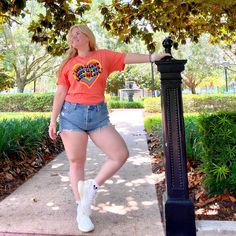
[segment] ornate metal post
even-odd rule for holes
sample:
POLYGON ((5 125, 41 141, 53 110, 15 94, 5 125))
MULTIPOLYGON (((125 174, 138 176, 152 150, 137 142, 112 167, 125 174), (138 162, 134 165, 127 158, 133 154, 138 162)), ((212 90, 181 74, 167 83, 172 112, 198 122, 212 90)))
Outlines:
MULTIPOLYGON (((169 56, 160 61, 155 62, 161 75, 161 88, 162 110, 162 124, 164 140, 164 150, 166 165, 167 198, 165 205, 165 218, 166 236, 196 236, 194 209, 193 203, 189 200, 188 184, 186 162, 186 154, 185 137, 183 113, 182 96, 181 86, 182 80, 180 73, 184 70, 184 66, 187 60, 176 60, 171 56, 169 56)), ((171 53, 172 41, 169 37, 162 42, 166 52, 171 53)))

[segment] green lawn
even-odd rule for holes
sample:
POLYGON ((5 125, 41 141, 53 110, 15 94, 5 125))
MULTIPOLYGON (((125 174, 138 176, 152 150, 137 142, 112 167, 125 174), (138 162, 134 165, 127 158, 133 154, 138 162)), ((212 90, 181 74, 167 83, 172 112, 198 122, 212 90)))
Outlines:
POLYGON ((12 119, 17 118, 15 119, 23 118, 27 118, 32 117, 30 118, 39 117, 50 117, 51 112, 0 112, 0 120, 7 119, 12 119))

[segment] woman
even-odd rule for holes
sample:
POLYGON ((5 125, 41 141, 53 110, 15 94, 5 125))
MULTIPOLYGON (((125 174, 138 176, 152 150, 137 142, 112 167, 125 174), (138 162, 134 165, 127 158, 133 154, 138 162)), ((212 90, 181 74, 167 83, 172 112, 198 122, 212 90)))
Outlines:
POLYGON ((91 212, 91 205, 98 189, 105 181, 113 176, 121 167, 126 161, 128 157, 128 149, 123 139, 110 123, 106 104, 104 101, 104 93, 106 84, 106 80, 113 71, 119 71, 124 69, 125 64, 153 62, 169 55, 165 53, 148 55, 142 54, 128 54, 116 52, 108 50, 96 50, 96 41, 93 32, 85 25, 75 25, 69 31, 67 38, 69 46, 68 55, 59 68, 57 75, 57 88, 54 99, 53 106, 49 128, 49 134, 52 139, 57 139, 56 126, 56 120, 60 113, 59 127, 59 132, 63 142, 70 166, 70 171, 69 171, 71 187, 77 204, 77 218, 78 228, 83 232, 89 232, 93 230, 94 226, 90 218, 91 212), (88 137, 106 154, 107 158, 94 180, 84 181, 84 169, 88 137))

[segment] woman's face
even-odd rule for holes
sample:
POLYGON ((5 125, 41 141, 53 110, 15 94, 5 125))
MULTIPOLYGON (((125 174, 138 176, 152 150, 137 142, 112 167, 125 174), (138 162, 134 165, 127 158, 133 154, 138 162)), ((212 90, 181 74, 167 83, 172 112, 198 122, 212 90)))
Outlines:
POLYGON ((72 47, 78 49, 76 50, 84 49, 86 45, 89 45, 89 40, 87 36, 76 27, 72 30, 71 35, 71 40, 70 38, 71 45, 72 47))

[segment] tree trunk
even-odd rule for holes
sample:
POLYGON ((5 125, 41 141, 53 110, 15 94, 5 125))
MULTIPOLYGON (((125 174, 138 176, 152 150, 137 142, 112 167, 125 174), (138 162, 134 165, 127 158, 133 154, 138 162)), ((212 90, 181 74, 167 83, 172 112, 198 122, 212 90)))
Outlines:
POLYGON ((23 93, 24 91, 25 86, 24 82, 23 82, 19 80, 17 80, 17 93, 23 93))
POLYGON ((193 85, 191 88, 191 90, 192 94, 196 94, 196 87, 193 85))

